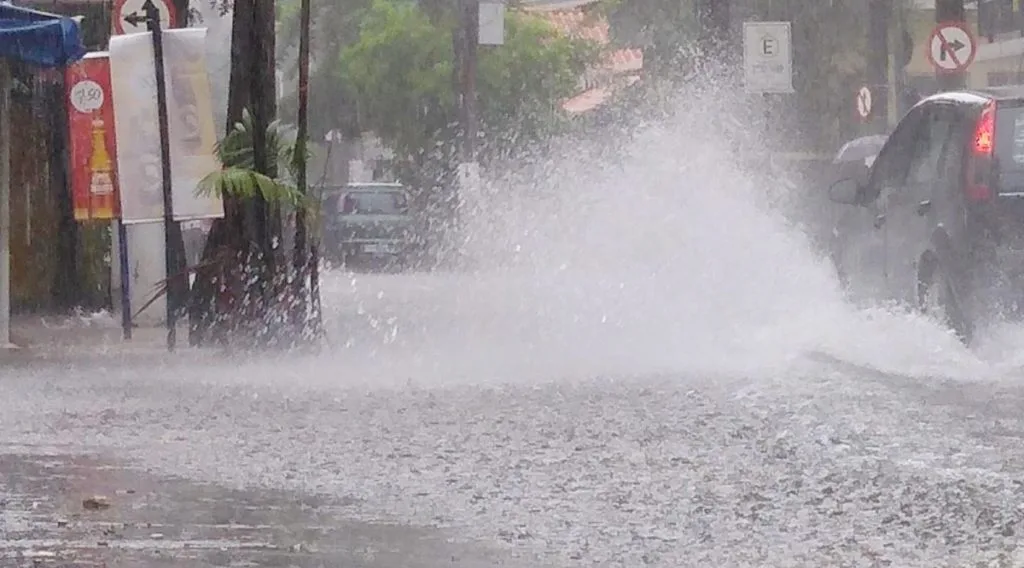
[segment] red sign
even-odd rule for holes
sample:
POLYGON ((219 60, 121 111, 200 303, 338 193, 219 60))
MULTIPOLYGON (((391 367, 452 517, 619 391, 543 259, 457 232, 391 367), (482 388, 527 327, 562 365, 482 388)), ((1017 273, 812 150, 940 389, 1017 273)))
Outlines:
POLYGON ((120 215, 116 165, 116 144, 109 60, 106 53, 90 53, 82 60, 66 70, 66 89, 69 124, 71 190, 75 220, 79 221, 116 219, 120 215))
MULTIPOLYGON (((143 7, 145 0, 114 0, 111 22, 112 26, 112 35, 120 35, 134 33, 148 32, 147 23, 139 21, 129 21, 124 18, 134 16, 145 16, 145 11, 143 7)), ((175 27, 177 22, 175 9, 171 0, 155 0, 155 6, 157 7, 160 20, 161 28, 165 30, 175 27)))
POLYGON ((977 52, 977 45, 973 34, 968 26, 964 22, 952 21, 938 24, 930 34, 926 54, 929 62, 939 73, 955 73, 962 72, 968 68, 974 60, 977 52))

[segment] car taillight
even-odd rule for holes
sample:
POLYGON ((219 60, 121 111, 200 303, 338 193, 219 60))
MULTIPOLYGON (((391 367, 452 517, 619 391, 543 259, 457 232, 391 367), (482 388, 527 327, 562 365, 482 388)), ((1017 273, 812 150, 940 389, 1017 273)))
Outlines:
POLYGON ((995 113, 995 102, 990 102, 982 111, 976 123, 973 138, 973 154, 970 159, 965 187, 965 195, 969 202, 982 202, 992 199, 993 193, 989 181, 994 147, 995 113))
POLYGON ((976 124, 974 140, 974 148, 975 154, 990 157, 993 153, 995 120, 994 113, 994 103, 989 103, 983 110, 976 124))

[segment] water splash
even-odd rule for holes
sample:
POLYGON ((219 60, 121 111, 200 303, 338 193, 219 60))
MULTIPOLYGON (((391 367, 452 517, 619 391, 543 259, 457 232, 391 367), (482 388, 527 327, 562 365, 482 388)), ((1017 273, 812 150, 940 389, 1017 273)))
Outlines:
POLYGON ((845 301, 831 265, 798 227, 804 220, 785 215, 779 204, 795 197, 779 194, 791 186, 749 166, 761 129, 744 132, 719 118, 732 112, 720 93, 682 95, 671 118, 643 126, 615 155, 591 151, 595 141, 563 143, 553 157, 527 162, 491 176, 478 195, 465 195, 469 273, 360 275, 327 285, 327 304, 335 303, 338 335, 351 338, 365 322, 373 330, 376 344, 372 357, 351 348, 333 354, 349 365, 360 359, 376 381, 389 374, 426 383, 499 380, 526 381, 660 373, 773 376, 828 358, 900 375, 969 378, 1009 374, 1024 362, 1010 337, 1023 333, 1004 327, 982 330, 978 348, 967 351, 944 329, 923 317, 891 309, 856 309, 845 301))

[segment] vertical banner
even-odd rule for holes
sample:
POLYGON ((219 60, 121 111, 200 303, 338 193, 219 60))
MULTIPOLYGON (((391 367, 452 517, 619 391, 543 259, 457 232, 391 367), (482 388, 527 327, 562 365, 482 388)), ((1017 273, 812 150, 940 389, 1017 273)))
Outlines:
POLYGON ((112 98, 109 60, 106 52, 88 53, 81 61, 65 69, 71 170, 70 180, 74 217, 78 221, 116 219, 119 213, 118 182, 116 163, 117 146, 114 128, 114 107, 112 98))
MULTIPOLYGON (((206 30, 201 28, 187 28, 163 31, 172 178, 173 217, 180 221, 224 217, 223 202, 218 196, 197 193, 199 180, 221 168, 216 153, 216 130, 214 122, 205 48, 206 30)), ((120 194, 122 219, 127 224, 163 221, 162 179, 152 36, 148 32, 111 37, 110 43, 110 61, 113 95, 118 102, 114 110, 115 128, 121 149, 116 158, 123 189, 120 194)))

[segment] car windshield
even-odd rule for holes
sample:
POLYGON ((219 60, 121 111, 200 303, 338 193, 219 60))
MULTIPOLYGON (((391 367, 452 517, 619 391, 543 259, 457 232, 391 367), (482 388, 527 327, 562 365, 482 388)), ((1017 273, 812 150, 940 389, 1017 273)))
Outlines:
POLYGON ((407 201, 404 193, 400 191, 376 191, 349 191, 339 202, 339 213, 345 214, 380 215, 401 215, 407 212, 407 201))

